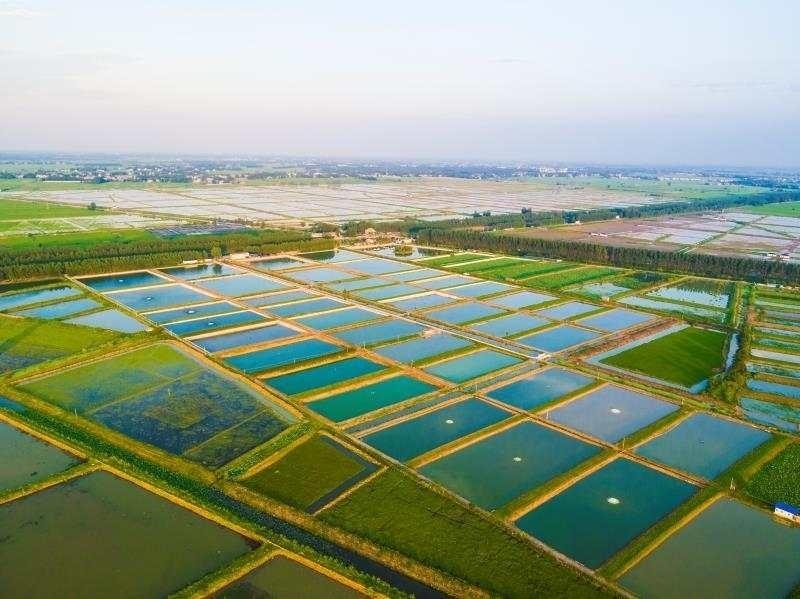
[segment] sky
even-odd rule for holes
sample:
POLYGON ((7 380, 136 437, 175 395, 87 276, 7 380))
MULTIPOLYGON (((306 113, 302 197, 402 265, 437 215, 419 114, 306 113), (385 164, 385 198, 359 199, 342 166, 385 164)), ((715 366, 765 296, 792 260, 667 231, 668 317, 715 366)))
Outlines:
POLYGON ((637 0, 540 2, 536 0, 363 2, 349 1, 184 1, 0 1, 0 74, 0 150, 247 154, 426 160, 516 161, 800 167, 800 3, 795 0, 637 0))

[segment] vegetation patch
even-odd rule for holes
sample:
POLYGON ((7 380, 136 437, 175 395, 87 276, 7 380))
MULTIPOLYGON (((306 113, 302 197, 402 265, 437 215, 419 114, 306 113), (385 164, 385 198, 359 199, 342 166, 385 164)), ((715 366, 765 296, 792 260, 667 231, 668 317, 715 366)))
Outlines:
POLYGON ((546 289, 557 289, 567 286, 586 282, 606 277, 618 273, 617 269, 612 268, 589 266, 554 272, 550 274, 539 276, 525 281, 525 284, 546 289))
POLYGON ((767 503, 772 504, 784 502, 800 507, 800 443, 792 443, 762 467, 746 484, 745 489, 751 495, 767 503))

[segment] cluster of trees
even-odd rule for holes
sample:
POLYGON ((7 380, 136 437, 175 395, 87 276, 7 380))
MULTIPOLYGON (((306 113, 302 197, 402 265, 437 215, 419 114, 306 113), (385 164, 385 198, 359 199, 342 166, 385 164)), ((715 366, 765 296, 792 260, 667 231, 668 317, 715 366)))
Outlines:
POLYGON ((264 255, 290 251, 320 251, 334 248, 334 241, 330 239, 314 239, 304 232, 277 230, 217 235, 190 236, 131 243, 106 243, 88 247, 72 246, 16 251, 11 250, 0 253, 0 280, 14 280, 66 274, 82 274, 161 266, 179 263, 185 260, 194 260, 220 256, 235 252, 247 252, 264 255))
POLYGON ((648 270, 658 270, 720 278, 738 279, 756 282, 787 283, 800 281, 800 265, 778 261, 694 253, 682 253, 642 248, 618 247, 589 243, 489 233, 480 231, 428 229, 420 232, 418 239, 421 244, 490 251, 510 255, 533 256, 648 270))

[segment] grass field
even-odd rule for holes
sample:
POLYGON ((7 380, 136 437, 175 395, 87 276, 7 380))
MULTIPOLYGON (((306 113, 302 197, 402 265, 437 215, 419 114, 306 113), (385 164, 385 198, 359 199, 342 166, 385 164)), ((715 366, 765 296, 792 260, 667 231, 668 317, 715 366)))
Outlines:
POLYGON ((94 328, 90 328, 64 324, 57 322, 14 318, 0 315, 0 374, 82 352, 109 342, 119 337, 120 333, 94 328))
POLYGON ((770 504, 778 502, 785 502, 800 507, 800 443, 793 443, 764 465, 746 484, 745 490, 755 497, 770 504))
POLYGON ((620 270, 613 268, 590 266, 586 266, 567 270, 561 271, 528 279, 523 282, 526 286, 531 286, 551 290, 558 289, 567 286, 591 281, 597 279, 613 275, 620 270))
POLYGON ((314 436, 289 452, 279 460, 243 481, 247 487, 300 509, 306 509, 321 498, 349 481, 364 471, 364 465, 341 446, 325 437, 314 436))
POLYGON ((68 233, 53 235, 12 235, 5 237, 0 237, 0 248, 7 250, 23 251, 43 248, 64 247, 87 248, 99 244, 124 244, 142 241, 149 241, 157 238, 147 230, 131 230, 97 231, 91 231, 79 233, 68 233))
POLYGON ((601 361, 609 365, 638 372, 662 380, 686 386, 691 386, 710 377, 722 364, 726 338, 725 334, 712 330, 693 327, 687 327, 678 331, 606 358, 601 361))
POLYGON ((424 259, 417 262, 427 267, 433 267, 446 266, 450 264, 457 264, 463 262, 488 258, 486 255, 471 253, 464 253, 424 259))
POLYGON ((783 202, 749 207, 745 210, 752 213, 773 216, 800 217, 800 201, 796 201, 792 202, 783 202))
POLYGON ((33 202, 4 199, 0 199, 0 221, 5 221, 40 218, 53 218, 83 216, 90 216, 95 214, 87 208, 80 208, 68 206, 64 206, 46 202, 33 202))
POLYGON ((555 596, 568 597, 583 597, 602 596, 601 592, 575 573, 560 566, 551 558, 521 539, 514 537, 497 526, 444 497, 423 487, 410 478, 396 471, 390 471, 360 488, 322 515, 325 520, 370 539, 382 546, 392 548, 488 590, 493 594, 509 597, 555 596))

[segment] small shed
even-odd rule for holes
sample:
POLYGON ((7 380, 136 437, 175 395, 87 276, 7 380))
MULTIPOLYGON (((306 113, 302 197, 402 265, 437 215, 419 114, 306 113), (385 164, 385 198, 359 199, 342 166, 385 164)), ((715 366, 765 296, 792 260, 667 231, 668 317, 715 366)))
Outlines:
POLYGON ((775 504, 774 509, 774 514, 778 517, 800 524, 800 508, 794 506, 787 503, 780 502, 775 504))

